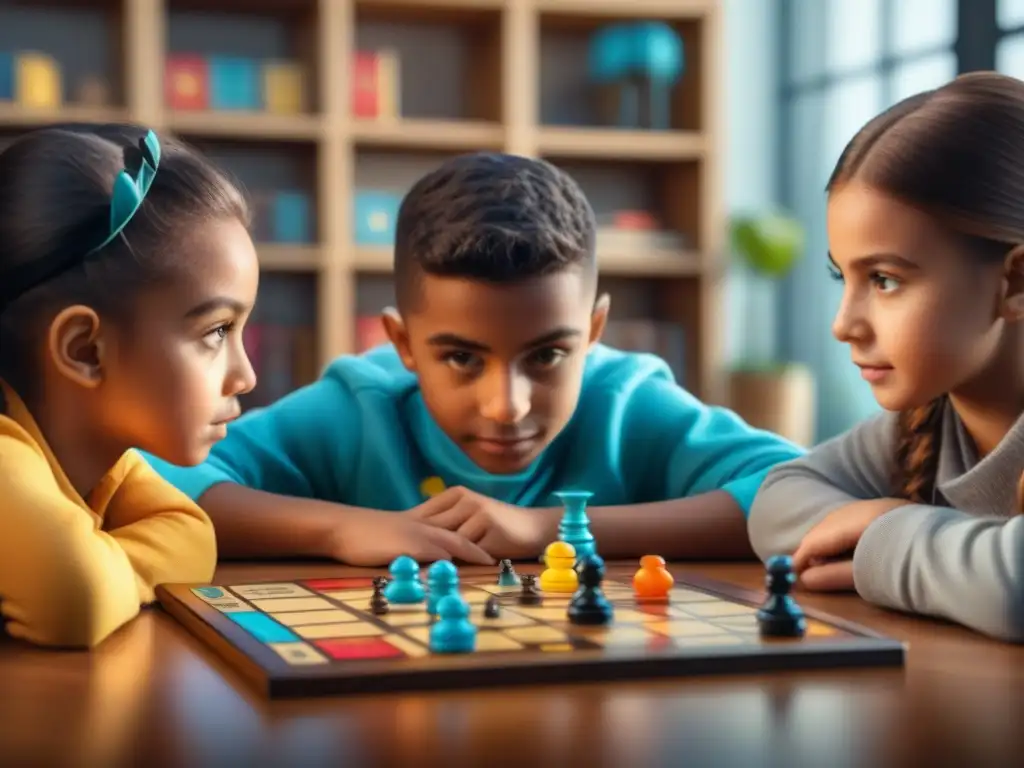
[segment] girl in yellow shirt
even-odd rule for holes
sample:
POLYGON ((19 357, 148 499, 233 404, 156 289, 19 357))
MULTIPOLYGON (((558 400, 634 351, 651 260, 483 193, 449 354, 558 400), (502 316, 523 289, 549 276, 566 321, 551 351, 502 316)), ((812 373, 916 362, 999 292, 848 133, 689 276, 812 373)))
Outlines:
POLYGON ((0 619, 9 635, 46 646, 92 647, 137 615, 161 582, 209 580, 217 563, 214 530, 207 516, 190 500, 156 475, 133 449, 137 447, 178 465, 199 464, 238 413, 237 397, 255 386, 254 374, 242 346, 241 329, 255 300, 259 273, 245 203, 239 191, 195 152, 134 126, 57 126, 26 134, 0 154, 0 578, 0 619))

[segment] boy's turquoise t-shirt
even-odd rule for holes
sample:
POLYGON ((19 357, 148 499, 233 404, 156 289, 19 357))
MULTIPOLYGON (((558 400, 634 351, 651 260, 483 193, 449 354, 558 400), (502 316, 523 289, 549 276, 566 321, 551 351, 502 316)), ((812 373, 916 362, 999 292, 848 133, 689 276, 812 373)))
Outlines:
POLYGON ((731 411, 704 405, 675 382, 668 366, 656 355, 621 352, 599 344, 588 353, 578 406, 568 425, 528 469, 514 475, 492 475, 479 468, 442 432, 426 409, 416 377, 404 367, 395 349, 388 344, 360 356, 343 356, 333 361, 320 379, 265 408, 252 410, 230 426, 228 436, 214 447, 207 461, 198 467, 180 468, 150 456, 146 457, 160 474, 195 500, 216 483, 230 482, 277 494, 318 499, 378 510, 407 510, 426 500, 424 484, 460 485, 504 502, 527 507, 559 506, 556 490, 592 491, 591 506, 629 505, 678 498, 720 489, 732 494, 746 515, 767 471, 777 464, 801 456, 804 450, 771 433, 750 427, 731 411))

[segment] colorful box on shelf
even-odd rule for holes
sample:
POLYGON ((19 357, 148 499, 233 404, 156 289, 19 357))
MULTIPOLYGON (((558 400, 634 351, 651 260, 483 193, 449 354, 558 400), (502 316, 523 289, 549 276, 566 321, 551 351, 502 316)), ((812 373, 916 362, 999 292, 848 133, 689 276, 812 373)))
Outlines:
POLYGON ((259 67, 255 60, 241 57, 223 56, 214 56, 209 59, 210 105, 212 109, 228 111, 232 110, 255 111, 261 109, 261 95, 259 67))
POLYGON ((206 59, 200 56, 183 54, 185 55, 173 55, 168 58, 165 68, 165 100, 168 107, 177 110, 204 110, 209 108, 209 67, 206 59))
POLYGON ((38 109, 55 109, 61 107, 63 102, 63 85, 61 69, 56 59, 44 53, 28 51, 15 53, 7 52, 0 53, 0 101, 13 101, 23 107, 38 109))
POLYGON ((400 112, 400 83, 399 60, 397 52, 389 49, 374 51, 359 51, 355 53, 352 70, 352 95, 351 112, 354 117, 368 119, 397 118, 400 112))
POLYGON ((270 238, 272 242, 280 243, 307 244, 312 242, 311 229, 311 208, 309 196, 303 193, 294 191, 276 192, 272 201, 270 238))
POLYGON ((402 196, 391 192, 370 190, 362 190, 355 193, 354 208, 355 230, 355 244, 363 246, 391 246, 394 242, 396 220, 402 196))
POLYGON ((283 61, 267 61, 262 68, 263 102, 264 108, 269 112, 279 114, 298 114, 306 110, 303 72, 300 65, 283 61))

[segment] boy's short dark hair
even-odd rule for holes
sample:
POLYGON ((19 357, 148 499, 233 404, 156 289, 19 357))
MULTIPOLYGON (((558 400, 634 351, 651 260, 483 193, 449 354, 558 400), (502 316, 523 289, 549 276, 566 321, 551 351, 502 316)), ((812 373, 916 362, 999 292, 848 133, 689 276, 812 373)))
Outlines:
POLYGON ((570 267, 580 267, 587 273, 596 273, 595 254, 596 223, 593 210, 578 184, 565 172, 543 160, 498 153, 476 153, 453 158, 419 180, 405 196, 398 215, 394 254, 394 275, 399 306, 410 306, 420 277, 424 274, 465 278, 492 283, 508 283, 555 273, 570 267))

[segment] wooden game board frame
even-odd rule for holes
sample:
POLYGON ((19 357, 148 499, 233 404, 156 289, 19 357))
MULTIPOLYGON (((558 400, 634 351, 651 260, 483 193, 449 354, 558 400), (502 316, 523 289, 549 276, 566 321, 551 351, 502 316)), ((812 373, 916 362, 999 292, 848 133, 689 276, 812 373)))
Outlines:
MULTIPOLYGON (((563 684, 672 677, 757 674, 785 671, 864 667, 903 667, 905 659, 905 643, 849 621, 812 609, 803 609, 807 618, 829 625, 855 637, 826 639, 816 642, 781 640, 759 645, 697 646, 647 650, 640 656, 616 657, 614 648, 548 654, 513 652, 505 653, 441 654, 395 659, 371 659, 348 663, 345 676, 340 678, 334 665, 292 665, 214 607, 193 596, 191 590, 204 584, 159 585, 155 592, 162 608, 206 644, 262 694, 270 698, 310 697, 405 690, 430 690, 521 685, 563 684)), ((677 587, 690 588, 750 607, 761 606, 765 595, 716 580, 688 574, 677 580, 677 587)), ((613 569, 609 569, 608 581, 619 581, 613 569)), ((293 579, 298 585, 319 577, 293 579)))

